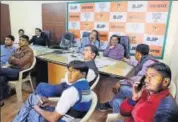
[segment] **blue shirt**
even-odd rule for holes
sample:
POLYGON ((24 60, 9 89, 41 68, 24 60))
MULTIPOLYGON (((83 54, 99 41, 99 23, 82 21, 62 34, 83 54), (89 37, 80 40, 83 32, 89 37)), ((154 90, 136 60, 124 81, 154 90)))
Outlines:
POLYGON ((5 45, 1 45, 1 64, 5 64, 8 60, 9 58, 15 50, 16 48, 12 46, 11 48, 7 48, 5 45))
POLYGON ((100 44, 101 43, 97 40, 96 40, 92 42, 90 41, 89 37, 85 37, 83 38, 82 38, 80 47, 79 48, 79 52, 82 53, 85 46, 89 44, 95 45, 99 50, 100 44))

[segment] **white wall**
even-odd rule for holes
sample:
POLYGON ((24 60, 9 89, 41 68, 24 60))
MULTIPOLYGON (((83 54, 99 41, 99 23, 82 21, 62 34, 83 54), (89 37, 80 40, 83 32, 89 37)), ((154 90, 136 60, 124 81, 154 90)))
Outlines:
POLYGON ((33 36, 35 32, 35 28, 42 28, 42 3, 50 3, 59 2, 57 1, 2 1, 2 3, 9 4, 10 12, 10 16, 11 30, 12 36, 13 34, 16 38, 16 43, 18 40, 18 31, 20 28, 24 29, 26 34, 30 37, 32 37, 32 34, 33 36))
POLYGON ((177 63, 178 59, 178 46, 177 48, 178 42, 178 13, 177 15, 178 9, 178 1, 173 1, 171 13, 169 24, 167 39, 166 46, 165 50, 164 59, 163 61, 170 66, 170 67, 172 71, 172 81, 175 82, 177 89, 177 95, 176 100, 178 104, 178 61, 177 63))

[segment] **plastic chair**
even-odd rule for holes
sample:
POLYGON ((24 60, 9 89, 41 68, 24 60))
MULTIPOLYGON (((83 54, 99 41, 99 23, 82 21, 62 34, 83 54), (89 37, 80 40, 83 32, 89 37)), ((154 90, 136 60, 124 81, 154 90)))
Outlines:
MULTIPOLYGON (((93 83, 90 87, 91 90, 93 90, 96 86, 99 81, 100 77, 100 74, 97 74, 97 78, 93 79, 91 79, 95 81, 90 81, 89 77, 90 78, 91 77, 95 77, 93 76, 93 72, 94 74, 96 73, 92 70, 89 70, 92 72, 89 72, 92 73, 92 75, 88 77, 87 75, 87 79, 90 85, 90 82, 94 82, 93 83)), ((68 71, 65 75, 65 77, 60 81, 64 81, 64 82, 68 80, 68 71)), ((88 74, 89 74, 89 73, 88 73, 88 74)))
POLYGON ((93 90, 96 86, 98 83, 100 78, 100 74, 99 73, 96 79, 92 85, 91 85, 90 89, 93 90))
MULTIPOLYGON (((86 115, 81 119, 76 118, 77 121, 80 122, 86 122, 90 117, 94 111, 95 109, 97 104, 97 100, 98 100, 96 95, 95 92, 91 91, 92 97, 92 103, 90 108, 86 115)), ((61 98, 59 97, 57 98, 48 98, 48 99, 53 101, 57 101, 61 98)))
MULTIPOLYGON (((123 120, 127 117, 125 117, 117 113, 111 113, 113 114, 109 114, 108 113, 106 122, 112 122, 118 120, 123 120)), ((174 99, 176 96, 176 86, 174 82, 172 81, 170 85, 169 86, 169 90, 170 92, 174 99)))
POLYGON ((171 94, 173 97, 174 99, 176 96, 176 86, 174 82, 172 80, 169 86, 169 90, 171 94))
POLYGON ((17 97, 17 98, 19 102, 23 101, 22 98, 22 83, 29 81, 30 81, 31 86, 33 91, 34 91, 33 84, 32 83, 31 72, 30 72, 34 67, 36 63, 36 59, 34 56, 33 62, 30 68, 23 70, 19 72, 19 76, 18 80, 10 81, 7 83, 11 86, 15 86, 17 97), (24 73, 27 73, 25 72, 29 72, 27 76, 24 78, 23 77, 24 73))
POLYGON ((92 97, 92 103, 90 108, 86 115, 79 121, 81 122, 85 122, 90 118, 96 107, 97 103, 98 100, 95 92, 91 91, 92 97))

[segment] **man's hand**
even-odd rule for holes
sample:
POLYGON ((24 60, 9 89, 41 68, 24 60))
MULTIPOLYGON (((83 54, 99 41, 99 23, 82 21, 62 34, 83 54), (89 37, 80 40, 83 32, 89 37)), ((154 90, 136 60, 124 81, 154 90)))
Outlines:
POLYGON ((33 106, 34 110, 38 112, 38 114, 41 109, 38 105, 34 105, 36 106, 33 106))
POLYGON ((128 62, 130 60, 124 57, 123 58, 122 60, 125 62, 128 62))
POLYGON ((119 87, 120 89, 120 82, 117 82, 115 86, 114 86, 112 90, 114 94, 117 94, 118 92, 119 87))
POLYGON ((113 49, 114 47, 115 46, 110 46, 109 49, 113 49))
POLYGON ((132 100, 137 101, 141 98, 143 90, 143 87, 139 92, 138 90, 138 86, 140 82, 135 82, 133 85, 132 89, 133 97, 132 95, 132 100))
POLYGON ((15 59, 14 55, 13 57, 12 55, 11 59, 15 59))
POLYGON ((40 105, 40 106, 45 107, 46 106, 50 106, 51 104, 51 102, 48 98, 42 97, 41 100, 42 101, 40 105))

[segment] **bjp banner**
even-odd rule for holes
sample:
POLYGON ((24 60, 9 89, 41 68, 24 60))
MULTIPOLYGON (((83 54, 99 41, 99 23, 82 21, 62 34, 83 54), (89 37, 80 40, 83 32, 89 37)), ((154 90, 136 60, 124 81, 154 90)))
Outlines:
POLYGON ((100 34, 100 39, 105 43, 109 42, 110 37, 114 34, 121 36, 129 36, 130 42, 130 53, 134 56, 136 46, 141 43, 149 44, 150 48, 150 54, 158 58, 163 58, 164 51, 166 39, 167 24, 169 20, 171 1, 114 1, 108 1, 102 2, 74 2, 68 3, 68 19, 67 24, 68 30, 75 33, 75 37, 78 41, 82 36, 83 32, 89 32, 95 28, 100 34))

